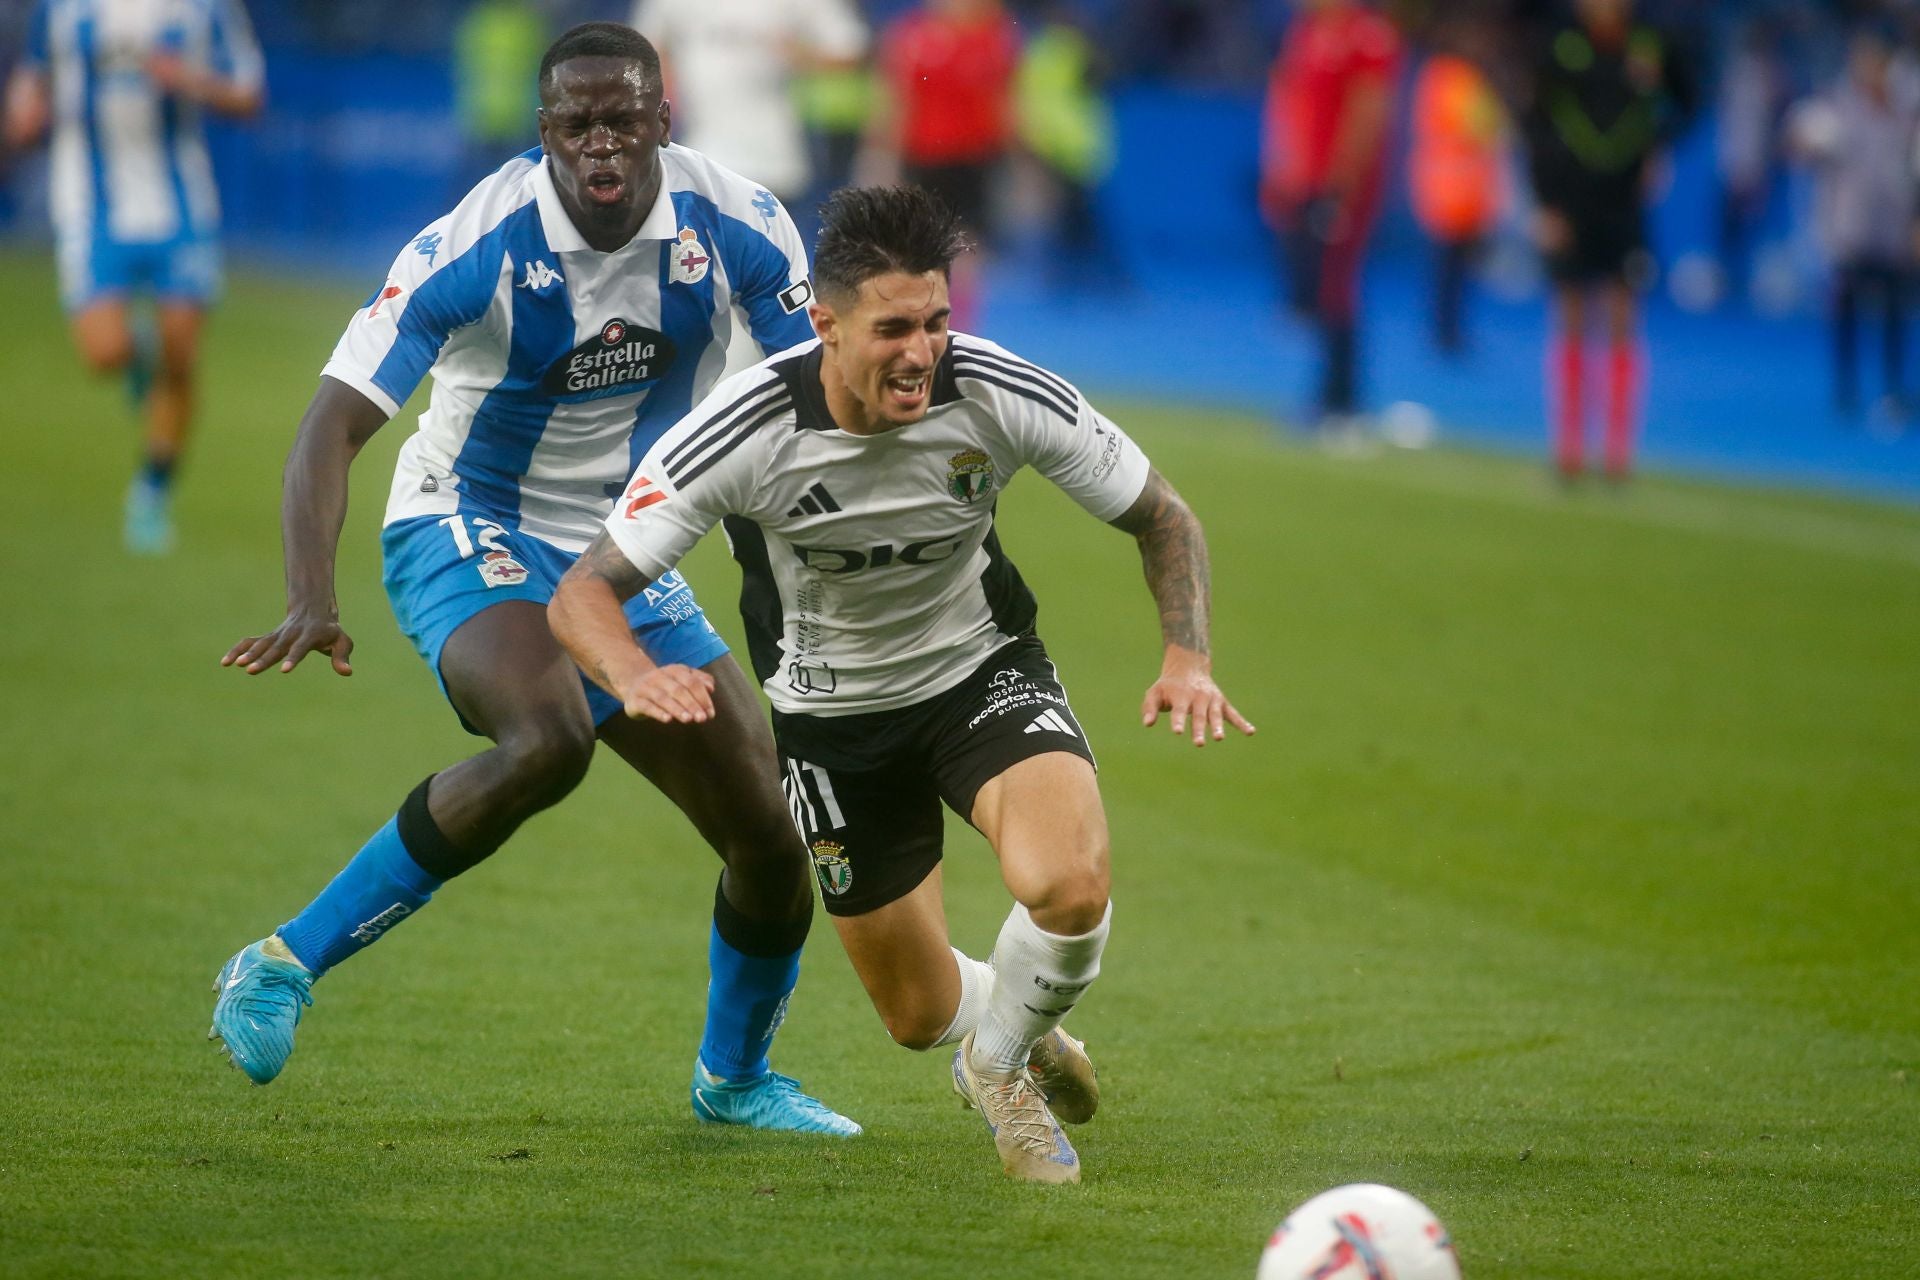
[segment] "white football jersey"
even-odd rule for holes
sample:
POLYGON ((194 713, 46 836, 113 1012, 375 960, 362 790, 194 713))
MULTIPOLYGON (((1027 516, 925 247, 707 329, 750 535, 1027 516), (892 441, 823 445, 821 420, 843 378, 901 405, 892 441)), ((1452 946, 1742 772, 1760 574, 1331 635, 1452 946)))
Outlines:
POLYGON ((993 524, 998 497, 1021 468, 1031 465, 1101 521, 1119 517, 1143 492, 1150 465, 1136 444, 1065 380, 985 340, 955 332, 932 378, 932 407, 922 420, 875 435, 852 435, 833 424, 820 382, 821 345, 815 340, 728 379, 648 451, 605 527, 637 569, 654 580, 674 567, 708 529, 721 522, 743 573, 742 611, 756 673, 775 708, 783 713, 829 716, 896 709, 925 700, 956 685, 999 647, 1034 629, 1037 603, 1000 547, 993 524))
POLYGON ((763 351, 777 351, 811 337, 807 254, 785 209, 766 190, 677 144, 660 149, 664 178, 659 196, 630 243, 611 253, 592 249, 567 215, 539 150, 516 158, 477 185, 450 214, 430 225, 401 252, 384 284, 353 317, 323 373, 354 387, 392 416, 429 371, 434 379, 429 405, 399 456, 385 521, 463 513, 509 522, 568 551, 584 550, 645 449, 702 398, 722 373, 737 308, 763 351))

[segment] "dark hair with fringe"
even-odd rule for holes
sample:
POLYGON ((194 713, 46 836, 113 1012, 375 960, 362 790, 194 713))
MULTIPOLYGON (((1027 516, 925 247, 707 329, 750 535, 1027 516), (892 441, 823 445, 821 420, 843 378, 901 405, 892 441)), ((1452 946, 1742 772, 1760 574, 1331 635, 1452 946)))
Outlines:
POLYGON ((822 295, 839 301, 856 298, 863 282, 894 271, 916 276, 933 270, 947 275, 954 260, 972 247, 956 214, 935 195, 917 186, 843 188, 833 193, 821 210, 822 223, 814 254, 814 280, 822 295))
POLYGON ((612 22, 589 22, 574 26, 558 37, 546 51, 540 62, 537 84, 543 100, 549 91, 554 70, 563 63, 579 57, 613 57, 639 63, 649 85, 662 85, 661 64, 655 47, 639 32, 628 26, 612 22))

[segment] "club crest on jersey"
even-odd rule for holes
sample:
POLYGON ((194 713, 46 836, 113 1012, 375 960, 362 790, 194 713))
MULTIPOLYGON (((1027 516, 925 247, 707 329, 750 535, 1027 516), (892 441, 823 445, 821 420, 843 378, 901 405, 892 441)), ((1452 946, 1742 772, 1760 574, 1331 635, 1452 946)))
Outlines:
POLYGON ((815 841, 812 847, 812 856, 817 876, 824 892, 842 897, 851 887, 852 871, 850 860, 844 855, 844 845, 830 840, 815 841))
POLYGON ((977 449, 968 449, 955 454, 949 459, 948 490, 955 499, 964 504, 970 504, 992 491, 994 480, 994 463, 989 455, 977 449))
POLYGON ((669 278, 672 283, 697 284, 707 276, 711 260, 698 238, 697 233, 690 227, 680 229, 677 242, 669 248, 669 278))
POLYGON ((489 588, 519 585, 529 577, 529 570, 505 551, 490 551, 485 553, 477 567, 481 577, 489 588))
POLYGON ((676 345, 664 333, 617 318, 607 321, 595 334, 556 360, 543 374, 538 390, 553 397, 591 398, 635 391, 664 377, 675 361, 676 345))

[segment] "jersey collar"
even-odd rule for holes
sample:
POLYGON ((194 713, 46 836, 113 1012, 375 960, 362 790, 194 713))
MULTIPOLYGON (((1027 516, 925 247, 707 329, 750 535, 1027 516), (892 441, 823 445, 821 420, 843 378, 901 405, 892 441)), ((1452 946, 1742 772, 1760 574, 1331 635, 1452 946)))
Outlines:
MULTIPOLYGON (((557 252, 596 251, 585 239, 568 214, 553 184, 548 156, 543 155, 531 176, 543 231, 549 247, 557 252)), ((653 205, 630 241, 614 253, 623 252, 638 242, 672 240, 677 237, 678 221, 671 196, 669 176, 663 159, 662 183, 653 205)))

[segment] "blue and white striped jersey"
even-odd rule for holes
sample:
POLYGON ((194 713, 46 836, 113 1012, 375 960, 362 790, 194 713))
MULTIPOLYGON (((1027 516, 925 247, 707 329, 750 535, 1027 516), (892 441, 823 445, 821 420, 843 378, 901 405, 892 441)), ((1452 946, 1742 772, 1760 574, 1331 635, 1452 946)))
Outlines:
POLYGON ((664 178, 658 199, 631 242, 610 254, 589 247, 564 208, 539 150, 511 160, 402 250, 386 281, 354 316, 323 373, 357 389, 392 415, 430 371, 434 381, 428 408, 400 454, 385 520, 467 513, 503 520, 572 552, 585 550, 645 449, 707 393, 723 372, 737 308, 764 353, 813 337, 804 309, 811 296, 805 247, 784 208, 769 193, 694 151, 672 144, 661 149, 664 178))
POLYGON ((32 16, 24 65, 48 76, 52 98, 51 213, 63 240, 80 244, 100 236, 121 243, 156 243, 218 231, 218 203, 199 107, 160 91, 146 69, 150 56, 162 52, 256 88, 263 82, 263 61, 240 0, 38 0, 32 16))

